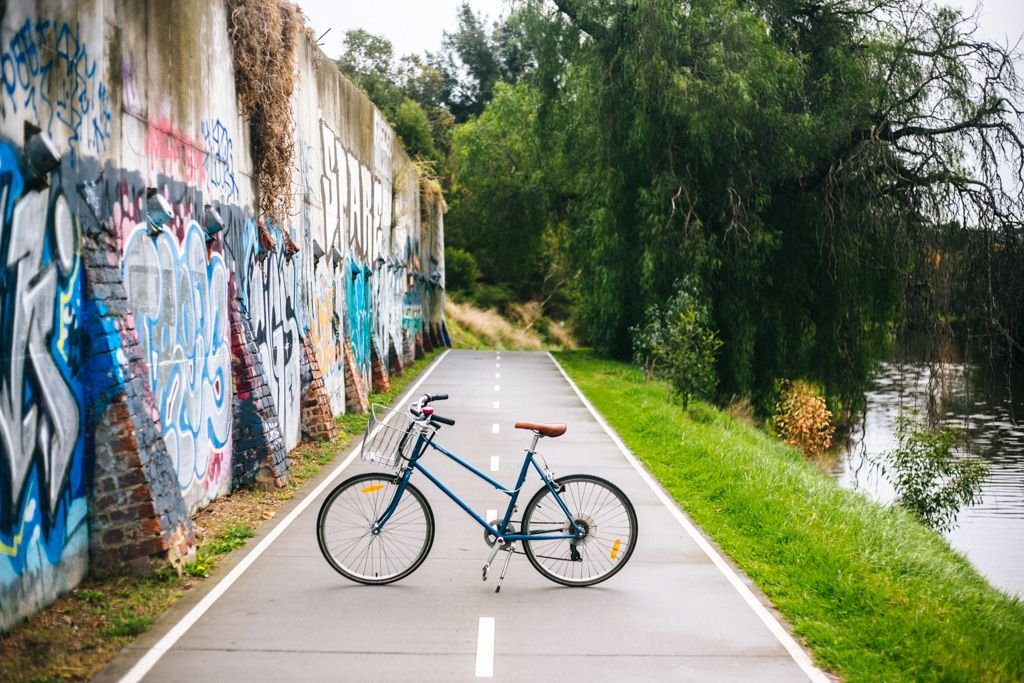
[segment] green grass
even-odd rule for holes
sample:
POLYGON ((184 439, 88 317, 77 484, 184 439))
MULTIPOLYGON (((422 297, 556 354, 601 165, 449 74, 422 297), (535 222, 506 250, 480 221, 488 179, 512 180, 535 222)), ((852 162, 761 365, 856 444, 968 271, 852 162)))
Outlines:
POLYGON ((239 547, 245 545, 247 539, 254 536, 254 532, 252 528, 247 525, 234 524, 228 526, 221 534, 207 545, 206 550, 212 554, 225 554, 239 547))
POLYGON ((453 347, 458 349, 481 350, 494 348, 492 344, 480 338, 468 329, 462 326, 452 318, 448 318, 446 324, 453 347))
POLYGON ((704 404, 692 404, 689 410, 665 402, 666 387, 658 382, 645 383, 640 372, 624 364, 598 359, 583 351, 555 354, 568 373, 665 488, 778 608, 813 653, 817 664, 848 681, 1024 681, 1024 604, 997 591, 940 537, 900 508, 876 505, 855 492, 845 490, 790 448, 704 404))
POLYGON ((140 616, 135 614, 129 610, 124 610, 121 614, 113 618, 112 624, 102 630, 102 634, 110 638, 127 637, 125 638, 134 637, 147 630, 155 620, 156 616, 148 615, 140 616))

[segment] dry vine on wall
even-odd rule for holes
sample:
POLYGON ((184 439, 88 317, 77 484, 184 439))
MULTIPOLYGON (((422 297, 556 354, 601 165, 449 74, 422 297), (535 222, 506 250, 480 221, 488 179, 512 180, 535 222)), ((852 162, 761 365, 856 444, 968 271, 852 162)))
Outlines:
POLYGON ((304 19, 297 6, 284 0, 227 0, 229 15, 229 33, 233 47, 236 90, 241 113, 250 122, 255 170, 259 189, 259 209, 261 214, 281 226, 285 225, 291 206, 291 179, 293 155, 291 100, 295 78, 295 62, 298 42, 303 34, 304 19))

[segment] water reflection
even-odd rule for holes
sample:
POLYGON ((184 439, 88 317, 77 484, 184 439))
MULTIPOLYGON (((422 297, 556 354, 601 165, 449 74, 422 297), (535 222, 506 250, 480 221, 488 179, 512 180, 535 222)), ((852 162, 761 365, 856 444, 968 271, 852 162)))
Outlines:
POLYGON ((981 503, 960 511, 959 526, 947 535, 951 545, 965 554, 992 583, 1010 593, 1024 594, 1024 387, 988 382, 974 366, 954 364, 931 367, 919 364, 890 363, 884 365, 868 391, 866 412, 835 472, 841 485, 862 491, 875 500, 887 502, 896 497, 893 490, 871 462, 896 446, 896 421, 902 412, 914 411, 936 423, 960 428, 967 436, 966 452, 986 459, 991 471, 983 487, 981 503))

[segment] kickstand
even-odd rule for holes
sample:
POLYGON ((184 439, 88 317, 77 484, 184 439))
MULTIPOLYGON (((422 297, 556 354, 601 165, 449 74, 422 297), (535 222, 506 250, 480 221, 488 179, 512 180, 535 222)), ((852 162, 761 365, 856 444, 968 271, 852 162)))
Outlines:
POLYGON ((506 549, 506 556, 495 591, 495 593, 499 593, 501 588, 501 584, 506 574, 513 552, 511 544, 506 549))

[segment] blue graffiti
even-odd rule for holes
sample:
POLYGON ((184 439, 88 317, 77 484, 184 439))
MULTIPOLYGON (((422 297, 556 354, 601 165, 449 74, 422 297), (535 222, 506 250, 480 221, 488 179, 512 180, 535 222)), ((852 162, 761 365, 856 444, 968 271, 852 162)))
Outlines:
POLYGON ((373 321, 370 280, 372 272, 367 266, 356 262, 351 253, 348 261, 350 278, 346 289, 349 337, 352 345, 354 357, 366 386, 370 386, 372 357, 371 352, 373 340, 373 321))
POLYGON ((226 490, 230 483, 231 384, 230 343, 228 332, 227 268, 219 253, 207 254, 204 230, 194 221, 189 223, 180 242, 169 230, 150 237, 145 223, 137 227, 128 239, 124 251, 122 270, 128 297, 149 371, 149 382, 159 411, 163 440, 176 464, 179 486, 192 510, 226 490))
MULTIPOLYGON (((19 169, 18 158, 12 146, 0 142, 0 366, 0 588, 0 592, 11 596, 24 575, 39 575, 74 555, 83 563, 87 548, 86 468, 84 455, 80 341, 82 300, 78 225, 56 172, 49 188, 29 189, 19 169)), ((0 623, 8 623, 19 606, 5 601, 0 613, 0 623)))
POLYGON ((91 58, 85 44, 80 41, 80 25, 41 19, 25 19, 5 45, 0 46, 0 82, 3 92, 0 102, 0 112, 3 116, 20 115, 37 123, 44 130, 56 137, 66 137, 71 150, 70 161, 74 168, 79 145, 85 144, 89 150, 101 154, 111 137, 111 105, 109 87, 100 77, 97 59, 91 58))
POLYGON ((201 121, 201 133, 205 144, 206 152, 203 163, 206 179, 209 186, 215 190, 222 193, 226 199, 237 199, 239 195, 239 190, 236 180, 233 150, 233 141, 227 129, 219 119, 201 121))

